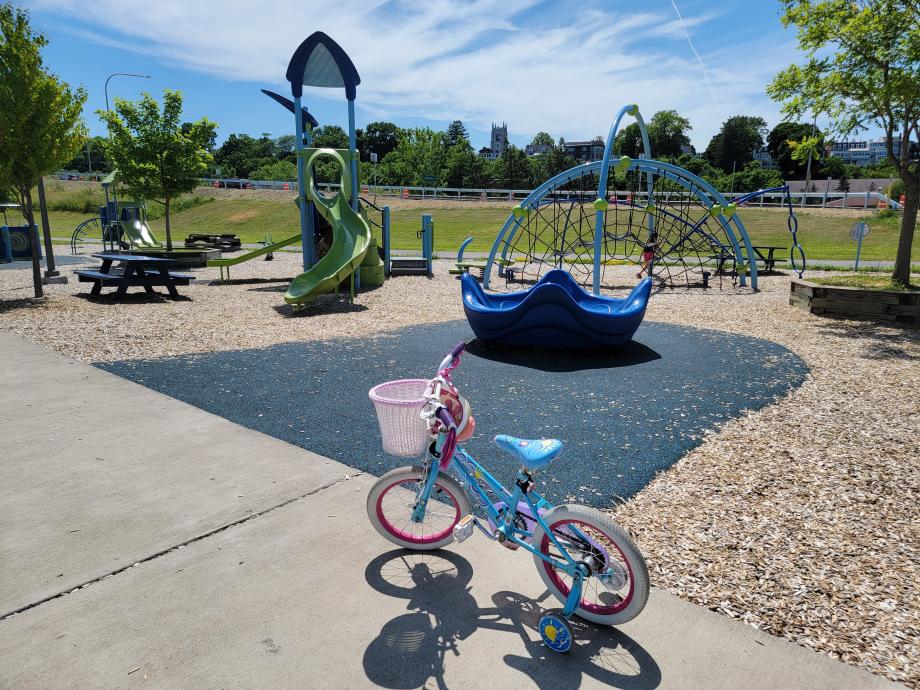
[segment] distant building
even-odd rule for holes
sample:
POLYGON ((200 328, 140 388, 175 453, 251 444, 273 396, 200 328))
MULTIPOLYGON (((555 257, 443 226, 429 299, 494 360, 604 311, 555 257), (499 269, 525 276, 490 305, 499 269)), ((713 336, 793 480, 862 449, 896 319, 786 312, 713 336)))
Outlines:
POLYGON ((761 148, 753 151, 753 160, 759 162, 763 168, 772 169, 778 169, 779 165, 766 148, 761 148))
POLYGON ((493 123, 491 129, 490 148, 494 153, 496 158, 501 156, 508 147, 508 137, 507 124, 503 122, 500 127, 493 123))
POLYGON ((576 141, 570 142, 566 141, 563 145, 565 152, 581 162, 599 161, 603 159, 605 145, 603 140, 593 140, 591 141, 576 141))
POLYGON ((497 160, 507 150, 508 142, 507 124, 503 123, 499 126, 493 123, 491 129, 490 146, 479 149, 479 155, 489 160, 497 160))
MULTIPOLYGON (((871 141, 862 140, 830 142, 830 156, 840 158, 844 163, 862 166, 874 165, 885 160, 887 156, 885 138, 881 138, 871 141)), ((899 136, 893 140, 892 145, 894 156, 899 157, 901 148, 901 140, 899 136)))
POLYGON ((536 156, 541 155, 552 148, 552 146, 544 144, 528 144, 525 148, 525 154, 528 156, 536 156))

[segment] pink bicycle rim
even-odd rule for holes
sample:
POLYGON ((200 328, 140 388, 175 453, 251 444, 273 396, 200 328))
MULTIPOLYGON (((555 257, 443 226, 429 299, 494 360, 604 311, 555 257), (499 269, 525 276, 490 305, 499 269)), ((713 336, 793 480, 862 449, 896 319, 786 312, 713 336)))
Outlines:
POLYGON ((429 544, 442 540, 452 532, 454 526, 460 520, 460 509, 458 500, 446 487, 436 484, 442 491, 450 497, 455 511, 455 518, 449 527, 435 534, 422 537, 396 528, 384 515, 382 507, 383 497, 395 486, 404 484, 407 480, 401 480, 393 483, 385 488, 379 495, 376 506, 376 512, 378 519, 391 534, 405 541, 416 544, 429 544))
MULTIPOLYGON (((613 545, 626 566, 629 579, 629 590, 627 595, 618 605, 611 607, 585 602, 583 597, 579 605, 581 609, 599 615, 609 615, 619 612, 631 602, 634 590, 634 578, 630 563, 621 550, 617 542, 611 539, 613 545)), ((543 565, 551 580, 558 589, 567 595, 571 588, 565 584, 561 579, 558 572, 553 568, 549 562, 543 561, 543 565)), ((548 526, 551 532, 556 529, 556 525, 563 524, 572 524, 587 528, 595 529, 594 527, 583 522, 575 520, 568 520, 548 526)), ((548 534, 544 533, 540 548, 542 553, 546 554, 550 543, 548 534)))

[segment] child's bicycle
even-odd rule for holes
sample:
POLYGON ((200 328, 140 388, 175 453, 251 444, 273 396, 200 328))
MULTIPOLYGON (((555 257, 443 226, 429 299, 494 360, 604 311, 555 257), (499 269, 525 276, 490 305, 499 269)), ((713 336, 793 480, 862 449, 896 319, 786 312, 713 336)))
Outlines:
POLYGON ((495 437, 496 444, 522 464, 511 492, 457 443, 469 437, 475 426, 468 402, 459 394, 451 379, 451 372, 458 366, 465 343, 460 343, 441 362, 436 377, 429 381, 416 379, 388 382, 374 387, 369 393, 376 406, 386 452, 401 455, 417 455, 429 446, 424 464, 396 468, 383 476, 372 486, 366 503, 370 521, 382 536, 403 548, 428 551, 470 537, 475 526, 489 538, 512 550, 522 548, 531 552, 543 582, 565 608, 545 613, 538 626, 546 646, 557 652, 567 652, 573 644, 573 631, 567 619, 573 614, 597 624, 612 625, 630 621, 644 609, 649 593, 649 576, 643 556, 624 530, 595 509, 577 505, 552 505, 534 490, 533 473, 548 466, 562 451, 563 442, 553 439, 528 440, 501 435, 495 437), (470 495, 480 504, 484 520, 472 515, 470 495), (459 481, 446 473, 452 467, 459 481))

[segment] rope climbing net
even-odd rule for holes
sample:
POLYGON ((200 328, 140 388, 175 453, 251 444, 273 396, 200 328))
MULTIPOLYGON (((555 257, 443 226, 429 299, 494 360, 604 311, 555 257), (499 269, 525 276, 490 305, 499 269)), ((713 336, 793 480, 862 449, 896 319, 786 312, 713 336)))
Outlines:
POLYGON ((586 289, 591 289, 593 279, 597 216, 601 214, 602 235, 600 240, 601 288, 622 288, 623 279, 639 270, 650 271, 657 287, 675 289, 722 285, 727 277, 733 286, 737 280, 736 249, 726 229, 725 209, 705 205, 706 191, 687 178, 675 181, 676 176, 632 169, 621 175, 608 177, 605 204, 597 204, 597 176, 590 172, 548 191, 516 219, 516 226, 505 236, 500 252, 508 289, 517 289, 516 283, 533 284, 549 269, 565 269, 586 289), (633 272, 615 271, 614 266, 633 266, 633 272))

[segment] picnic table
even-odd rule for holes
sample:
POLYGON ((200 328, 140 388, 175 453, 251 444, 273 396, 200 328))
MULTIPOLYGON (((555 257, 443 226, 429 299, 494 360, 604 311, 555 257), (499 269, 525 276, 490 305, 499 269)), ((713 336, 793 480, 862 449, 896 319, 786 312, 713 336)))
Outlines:
MULTIPOLYGON (((776 250, 785 251, 787 248, 783 246, 752 246, 755 256, 755 260, 764 263, 764 272, 770 272, 774 270, 776 262, 781 259, 774 257, 776 250)), ((717 262, 716 274, 724 274, 724 264, 735 260, 734 253, 726 252, 710 257, 717 262)))
POLYGON ((99 295, 103 287, 117 287, 116 296, 122 296, 126 294, 128 287, 143 287, 148 294, 156 294, 154 286, 165 286, 170 296, 177 299, 180 295, 176 289, 176 285, 189 285, 194 276, 169 271, 169 266, 176 262, 172 259, 133 254, 100 253, 91 255, 102 260, 101 266, 91 270, 80 270, 75 272, 80 282, 94 282, 90 295, 99 295), (113 268, 116 263, 121 265, 113 268))

